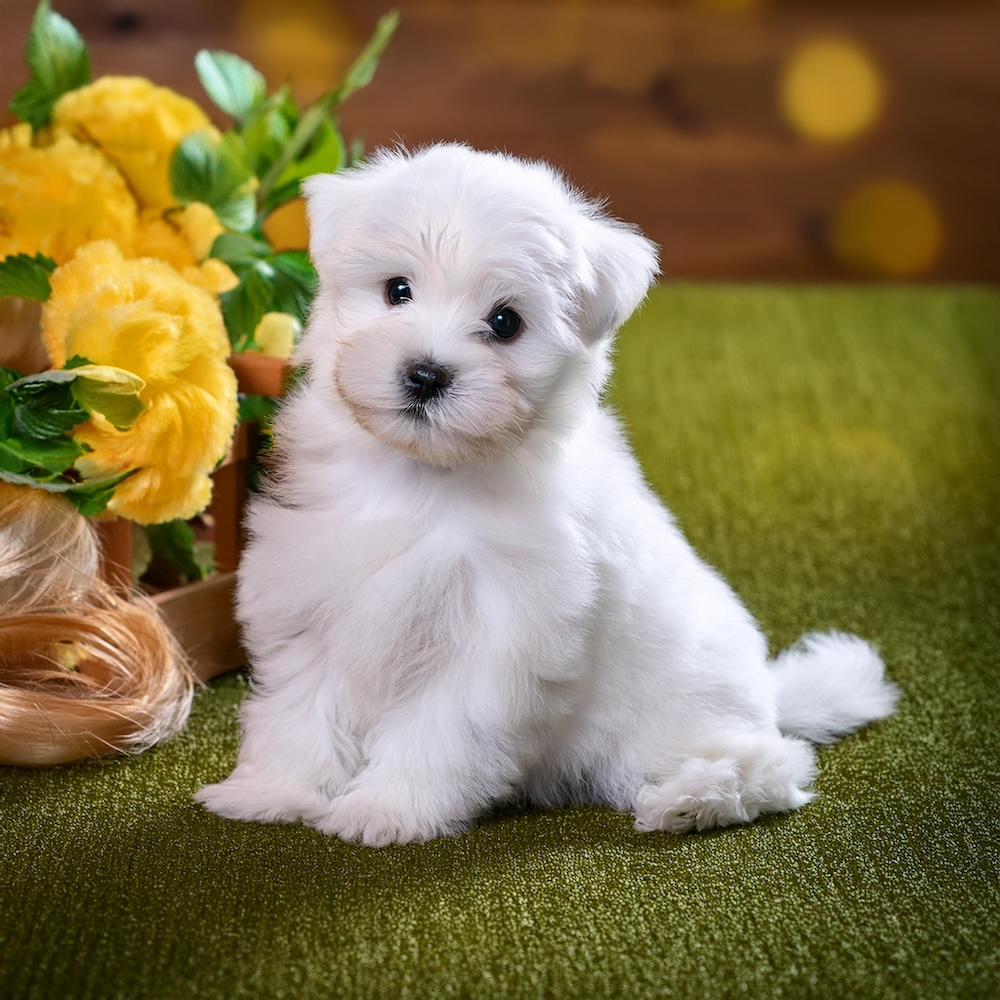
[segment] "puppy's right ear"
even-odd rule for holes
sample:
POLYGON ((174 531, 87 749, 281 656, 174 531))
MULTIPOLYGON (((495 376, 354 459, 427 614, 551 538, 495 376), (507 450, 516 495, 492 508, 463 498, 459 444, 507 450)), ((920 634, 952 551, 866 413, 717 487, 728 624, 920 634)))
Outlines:
POLYGON ((321 267, 323 263, 343 240, 349 228, 350 207, 354 186, 348 174, 314 174, 303 182, 302 191, 305 198, 310 235, 309 241, 310 251, 315 262, 321 267))

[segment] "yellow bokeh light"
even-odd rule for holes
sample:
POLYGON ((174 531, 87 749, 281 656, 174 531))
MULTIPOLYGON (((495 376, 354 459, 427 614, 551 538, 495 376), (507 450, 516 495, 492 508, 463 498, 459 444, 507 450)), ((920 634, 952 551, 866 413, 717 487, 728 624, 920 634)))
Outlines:
POLYGON ((935 204, 923 190, 909 182, 897 178, 867 182, 850 194, 836 211, 829 232, 830 248, 837 259, 851 270, 889 277, 907 277, 925 271, 939 255, 942 243, 942 225, 935 204))
POLYGON ((301 100, 313 99, 338 81, 356 53, 359 42, 355 30, 336 6, 321 0, 282 0, 281 4, 267 0, 243 0, 238 23, 241 43, 251 61, 262 71, 273 87, 289 81, 301 100))
POLYGON ((803 45, 796 50, 785 67, 781 88, 782 109, 789 124, 801 134, 811 139, 830 142, 850 139, 869 128, 879 116, 884 103, 884 86, 881 74, 871 58, 862 48, 850 40, 831 37, 817 39, 803 45))

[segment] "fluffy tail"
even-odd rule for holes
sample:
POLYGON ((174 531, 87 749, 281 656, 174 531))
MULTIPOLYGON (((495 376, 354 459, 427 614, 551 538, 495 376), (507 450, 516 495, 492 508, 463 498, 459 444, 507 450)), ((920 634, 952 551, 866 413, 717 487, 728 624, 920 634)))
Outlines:
POLYGON ((779 727, 785 734, 799 736, 816 743, 827 743, 856 730, 866 723, 888 716, 893 712, 899 695, 898 689, 886 679, 883 661, 873 647, 858 637, 843 633, 809 633, 773 660, 772 667, 777 683, 779 727))

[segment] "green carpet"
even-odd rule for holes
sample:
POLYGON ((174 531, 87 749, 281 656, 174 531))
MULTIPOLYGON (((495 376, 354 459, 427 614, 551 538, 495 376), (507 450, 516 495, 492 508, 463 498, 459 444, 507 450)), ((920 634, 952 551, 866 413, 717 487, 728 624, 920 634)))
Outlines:
POLYGON ((985 998, 1000 995, 1000 681, 1000 544, 1000 293, 974 289, 792 289, 682 286, 659 290, 621 336, 614 397, 651 479, 699 550, 733 582, 778 647, 810 628, 850 629, 876 642, 905 695, 897 715, 821 753, 820 797, 796 814, 708 835, 635 834, 629 818, 599 807, 498 814, 461 838, 376 851, 329 840, 307 829, 226 822, 191 804, 193 790, 228 773, 237 747, 236 709, 247 682, 232 674, 202 691, 183 735, 137 759, 40 771, 0 769, 0 998, 525 998, 985 998))

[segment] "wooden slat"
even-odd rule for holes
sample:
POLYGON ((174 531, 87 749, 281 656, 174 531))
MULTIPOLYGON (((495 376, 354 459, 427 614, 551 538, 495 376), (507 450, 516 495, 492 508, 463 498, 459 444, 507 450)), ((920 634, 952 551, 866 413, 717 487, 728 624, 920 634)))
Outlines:
POLYGON ((200 680, 206 681, 245 664, 246 658, 239 641, 239 632, 234 615, 234 604, 236 580, 234 573, 220 573, 201 581, 156 595, 153 599, 174 635, 192 662, 196 674, 200 680))
POLYGON ((248 425, 244 424, 238 428, 227 460, 213 473, 213 498, 209 509, 214 522, 215 567, 219 572, 230 573, 236 570, 245 540, 243 525, 243 512, 246 500, 249 463, 253 454, 257 435, 248 425))
POLYGON ((101 546, 101 578, 123 596, 132 592, 132 522, 119 518, 96 521, 97 531, 101 546))

